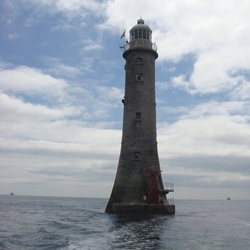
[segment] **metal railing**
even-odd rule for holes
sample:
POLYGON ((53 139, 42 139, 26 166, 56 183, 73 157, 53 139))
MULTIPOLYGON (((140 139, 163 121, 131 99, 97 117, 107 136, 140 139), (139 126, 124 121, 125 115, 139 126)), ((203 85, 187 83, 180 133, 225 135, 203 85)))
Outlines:
POLYGON ((168 198, 168 204, 170 205, 174 205, 174 198, 168 198))
POLYGON ((174 184, 172 183, 165 183, 165 185, 164 189, 170 192, 174 192, 174 184))
POLYGON ((124 44, 125 45, 119 47, 124 51, 124 52, 130 49, 137 48, 146 48, 151 49, 155 51, 157 51, 157 45, 146 39, 136 39, 134 40, 133 40, 124 44))

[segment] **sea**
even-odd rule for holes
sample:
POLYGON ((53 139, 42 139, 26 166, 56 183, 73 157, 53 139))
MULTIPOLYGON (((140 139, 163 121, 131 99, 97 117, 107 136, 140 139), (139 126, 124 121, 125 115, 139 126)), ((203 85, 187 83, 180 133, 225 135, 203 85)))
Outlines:
POLYGON ((193 249, 205 250, 217 249, 250 250, 250 201, 218 200, 175 200, 176 210, 176 215, 157 215, 153 216, 137 215, 120 215, 108 214, 104 212, 108 199, 88 198, 45 197, 10 195, 0 195, 0 249, 19 250, 47 250, 51 249, 74 250, 82 249, 91 250, 99 249, 108 250, 118 249, 161 250, 166 249, 170 250, 193 249))

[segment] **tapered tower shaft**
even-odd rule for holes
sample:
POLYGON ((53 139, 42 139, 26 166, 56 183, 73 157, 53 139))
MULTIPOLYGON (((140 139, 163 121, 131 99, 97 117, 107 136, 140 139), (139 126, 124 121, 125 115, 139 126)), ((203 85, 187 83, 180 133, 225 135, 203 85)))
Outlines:
POLYGON ((142 19, 139 19, 137 24, 130 31, 130 41, 124 48, 123 56, 126 61, 125 68, 126 73, 125 86, 125 95, 123 101, 124 106, 123 129, 121 149, 117 172, 112 192, 106 208, 106 212, 111 213, 131 213, 135 212, 164 213, 174 213, 174 206, 170 207, 166 198, 166 193, 173 190, 166 190, 163 185, 157 149, 156 126, 155 80, 155 61, 158 56, 155 45, 151 41, 152 30, 146 25, 142 19))

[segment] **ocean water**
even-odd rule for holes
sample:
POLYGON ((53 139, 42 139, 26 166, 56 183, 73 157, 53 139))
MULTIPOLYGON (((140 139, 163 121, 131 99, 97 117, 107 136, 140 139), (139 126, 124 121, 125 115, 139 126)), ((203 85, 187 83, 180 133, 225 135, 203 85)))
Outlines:
POLYGON ((239 201, 175 200, 176 216, 126 216, 107 214, 103 213, 108 199, 44 197, 0 195, 0 249, 21 250, 60 249, 64 250, 95 249, 111 250, 116 249, 155 249, 159 250, 164 249, 200 249, 235 249, 250 249, 250 201, 239 201))

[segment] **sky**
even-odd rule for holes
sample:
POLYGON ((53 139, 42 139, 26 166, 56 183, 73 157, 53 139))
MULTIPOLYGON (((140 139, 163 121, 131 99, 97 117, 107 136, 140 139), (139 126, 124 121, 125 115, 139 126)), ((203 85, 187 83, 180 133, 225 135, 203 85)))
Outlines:
POLYGON ((220 199, 225 200, 228 196, 235 200, 250 199, 250 0, 125 0, 1 0, 0 5, 0 162, 0 194, 34 195, 109 198, 114 181, 120 152, 122 131, 123 107, 121 100, 124 95, 125 74, 122 53, 119 47, 121 33, 126 29, 126 38, 129 39, 129 31, 136 23, 141 16, 153 31, 153 41, 157 44, 159 56, 156 65, 157 141, 163 181, 174 184, 174 192, 168 196, 177 199, 220 199))

